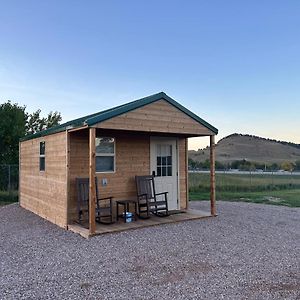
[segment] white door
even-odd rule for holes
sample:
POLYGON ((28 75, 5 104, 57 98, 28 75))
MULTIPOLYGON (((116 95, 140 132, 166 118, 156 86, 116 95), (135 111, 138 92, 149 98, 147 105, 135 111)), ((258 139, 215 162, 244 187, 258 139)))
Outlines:
POLYGON ((179 209, 178 204, 178 176, 177 147, 177 140, 168 138, 158 138, 154 137, 156 138, 151 138, 150 145, 150 162, 151 174, 155 173, 155 185, 156 193, 168 191, 168 206, 169 210, 175 210, 179 209))

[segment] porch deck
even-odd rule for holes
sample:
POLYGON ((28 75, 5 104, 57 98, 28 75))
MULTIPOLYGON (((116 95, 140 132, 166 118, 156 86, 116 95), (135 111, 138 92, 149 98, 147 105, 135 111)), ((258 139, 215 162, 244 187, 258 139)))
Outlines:
MULTIPOLYGON (((163 224, 167 224, 180 222, 198 219, 204 218, 211 217, 210 212, 201 211, 199 210, 190 209, 188 210, 174 213, 167 217, 158 217, 153 215, 148 219, 138 219, 135 221, 128 223, 124 223, 123 219, 113 224, 108 225, 102 224, 96 224, 96 232, 92 236, 110 233, 114 233, 129 230, 159 225, 163 224)), ((85 238, 89 238, 91 236, 88 229, 78 224, 68 225, 68 230, 73 232, 79 234, 85 238)))

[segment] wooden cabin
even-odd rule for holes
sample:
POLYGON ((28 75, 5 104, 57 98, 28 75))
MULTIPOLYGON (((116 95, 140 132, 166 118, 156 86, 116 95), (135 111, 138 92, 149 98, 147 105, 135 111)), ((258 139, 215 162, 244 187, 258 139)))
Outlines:
MULTIPOLYGON (((129 103, 74 120, 23 138, 20 142, 20 183, 19 200, 22 207, 66 229, 77 218, 76 209, 77 198, 75 181, 76 177, 86 177, 93 178, 97 175, 100 186, 101 197, 112 196, 116 199, 126 199, 136 197, 135 176, 155 173, 158 186, 168 191, 168 204, 170 210, 184 210, 188 208, 188 137, 210 136, 211 150, 211 214, 215 216, 214 149, 214 138, 218 130, 162 92, 129 103), (171 161, 163 161, 157 157, 172 156, 171 161)), ((94 180, 90 180, 90 205, 91 209, 95 204, 95 187, 94 180)), ((90 232, 95 231, 95 220, 90 216, 90 232)))

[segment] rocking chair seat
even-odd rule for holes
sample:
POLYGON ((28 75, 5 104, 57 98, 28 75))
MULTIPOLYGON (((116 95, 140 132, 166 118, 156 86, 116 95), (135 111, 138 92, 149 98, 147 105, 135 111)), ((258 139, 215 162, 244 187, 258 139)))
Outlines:
MULTIPOLYGON (((105 224, 113 224, 112 213, 112 201, 113 197, 99 198, 98 186, 98 182, 97 177, 95 177, 96 195, 96 204, 95 213, 97 222, 105 224)), ((89 178, 76 178, 77 194, 77 203, 78 223, 82 223, 83 219, 82 218, 84 214, 89 212, 89 178)))
POLYGON ((149 218, 151 213, 161 217, 169 216, 167 197, 168 192, 155 193, 155 189, 154 176, 153 175, 149 175, 145 176, 135 176, 137 191, 138 204, 139 212, 139 218, 149 218), (157 196, 163 196, 163 199, 158 199, 157 196))

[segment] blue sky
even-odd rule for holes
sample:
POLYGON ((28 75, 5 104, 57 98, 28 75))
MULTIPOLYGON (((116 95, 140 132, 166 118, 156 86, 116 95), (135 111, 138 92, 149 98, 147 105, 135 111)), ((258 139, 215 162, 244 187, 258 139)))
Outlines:
MULTIPOLYGON (((300 143, 299 129, 300 125, 300 1, 162 1, 75 1, 0 1, 0 102, 11 100, 27 106, 29 112, 41 108, 44 113, 56 110, 61 111, 64 121, 162 91, 166 93, 219 129, 218 139, 235 132, 251 134, 300 143)), ((190 147, 196 149, 205 145, 207 138, 190 140, 190 147)))

